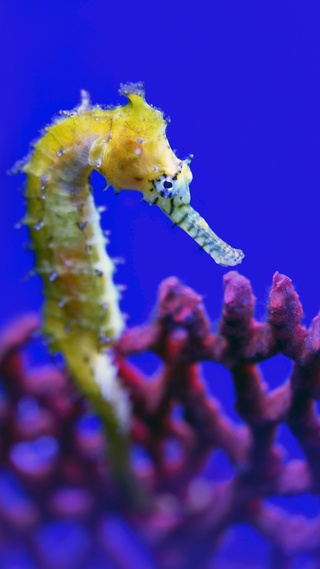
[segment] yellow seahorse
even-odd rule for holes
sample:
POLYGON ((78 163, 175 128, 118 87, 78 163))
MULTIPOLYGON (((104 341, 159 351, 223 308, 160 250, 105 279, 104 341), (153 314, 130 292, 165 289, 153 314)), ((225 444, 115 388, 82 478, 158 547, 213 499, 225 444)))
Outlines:
POLYGON ((43 135, 34 145, 34 149, 21 169, 27 174, 26 196, 27 210, 25 221, 29 228, 36 259, 36 270, 42 277, 45 298, 44 315, 44 331, 50 342, 52 351, 63 353, 70 371, 85 395, 90 398, 106 425, 110 450, 117 467, 117 475, 122 470, 124 478, 129 468, 127 457, 127 435, 130 415, 128 399, 118 382, 116 369, 112 362, 112 345, 121 332, 124 325, 118 302, 118 291, 113 282, 113 264, 105 249, 106 240, 99 225, 99 214, 93 200, 89 179, 91 172, 97 169, 117 192, 123 189, 139 190, 148 204, 156 204, 178 225, 191 235, 195 241, 221 265, 234 265, 242 261, 243 253, 230 247, 215 235, 204 220, 191 208, 189 187, 192 177, 188 160, 179 160, 171 149, 166 136, 166 123, 161 112, 146 103, 142 86, 138 84, 127 84, 120 89, 128 99, 127 105, 104 109, 98 106, 91 106, 87 94, 83 93, 82 102, 74 111, 68 112, 45 129, 43 135))

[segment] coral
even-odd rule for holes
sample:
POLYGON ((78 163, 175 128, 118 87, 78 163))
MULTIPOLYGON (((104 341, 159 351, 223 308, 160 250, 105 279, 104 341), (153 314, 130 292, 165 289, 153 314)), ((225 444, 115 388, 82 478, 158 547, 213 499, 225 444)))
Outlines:
POLYGON ((212 333, 201 298, 175 278, 166 279, 160 287, 158 303, 151 321, 144 326, 125 331, 116 346, 115 357, 123 384, 132 402, 132 460, 137 478, 137 494, 142 494, 135 505, 126 503, 112 478, 105 456, 106 444, 99 420, 93 415, 87 401, 76 393, 64 370, 55 364, 32 368, 25 363, 22 348, 40 325, 36 316, 26 316, 5 331, 0 343, 0 368, 3 384, 0 411, 1 440, 0 513, 2 536, 0 547, 0 566, 4 568, 47 569, 205 569, 212 567, 223 536, 233 526, 242 522, 251 526, 270 544, 268 568, 289 568, 300 554, 308 554, 315 568, 320 566, 320 519, 293 515, 273 504, 272 497, 309 493, 318 494, 320 462, 320 425, 315 405, 320 393, 320 316, 315 318, 309 330, 301 325, 302 307, 289 278, 276 273, 270 293, 267 321, 258 323, 254 318, 255 301, 249 281, 234 270, 224 276, 225 289, 223 308, 218 333, 212 333), (219 403, 209 396, 198 365, 205 360, 220 363, 228 369, 233 378, 237 411, 242 421, 239 426, 227 418, 219 403), (280 353, 294 361, 289 380, 270 392, 264 384, 258 363, 280 353), (219 448, 233 464, 233 475, 224 481, 210 480, 203 475, 204 465, 219 448), (155 377, 148 379, 130 362, 131 355, 153 351, 163 362, 155 377), (299 460, 286 457, 277 439, 278 426, 286 423, 306 458, 299 460))

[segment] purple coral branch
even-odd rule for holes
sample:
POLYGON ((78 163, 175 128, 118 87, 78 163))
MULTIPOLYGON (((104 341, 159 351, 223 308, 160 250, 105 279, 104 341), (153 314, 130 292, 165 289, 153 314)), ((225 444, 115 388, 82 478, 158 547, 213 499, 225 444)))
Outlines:
MULTIPOLYGON (((186 336, 175 358, 175 362, 179 369, 186 362, 186 368, 183 372, 183 386, 178 398, 188 411, 188 396, 193 405, 191 412, 191 425, 197 433, 201 433, 200 441, 208 440, 211 451, 214 445, 224 449, 237 467, 237 498, 235 510, 239 516, 257 526, 247 512, 251 504, 270 495, 286 495, 297 492, 315 491, 320 459, 319 421, 310 394, 314 397, 318 394, 319 352, 319 318, 315 320, 309 332, 301 324, 302 308, 290 279, 279 274, 275 275, 270 293, 268 321, 263 323, 254 321, 254 298, 249 281, 233 270, 225 276, 225 294, 219 334, 215 335, 210 333, 207 319, 199 297, 173 279, 164 282, 160 292, 160 308, 157 313, 158 318, 142 330, 132 330, 122 338, 118 347, 126 354, 149 350, 165 345, 165 328, 171 332, 180 327, 182 322, 186 336), (224 364, 231 371, 234 382, 237 410, 249 430, 240 432, 223 418, 220 423, 213 405, 206 397, 202 397, 202 382, 192 391, 187 370, 203 358, 224 364), (294 360, 295 364, 290 380, 277 389, 268 393, 256 364, 280 352, 294 360), (307 458, 307 463, 292 461, 284 466, 281 453, 275 444, 277 426, 285 421, 297 438, 307 458), (145 338, 153 338, 151 343, 146 342, 145 338), (140 338, 144 338, 144 344, 139 344, 140 338)), ((166 373, 172 373, 179 385, 179 376, 172 370, 166 373)), ((310 550, 300 544, 296 550, 310 550)), ((229 524, 233 515, 229 512, 229 524)), ((282 549, 277 543, 277 552, 282 549)))
MULTIPOLYGON (((225 290, 219 333, 213 334, 200 296, 174 278, 167 279, 160 286, 158 304, 152 320, 144 326, 126 331, 116 345, 115 355, 120 377, 130 396, 132 404, 132 443, 144 449, 149 459, 148 468, 135 463, 139 479, 148 490, 150 498, 149 510, 142 512, 124 508, 122 501, 118 504, 110 469, 104 458, 105 440, 98 428, 85 428, 89 410, 86 402, 75 394, 66 375, 51 365, 36 369, 27 369, 20 350, 38 326, 37 317, 27 317, 12 326, 0 340, 0 368, 8 398, 0 418, 3 446, 2 465, 12 470, 25 489, 24 502, 34 509, 33 521, 25 540, 42 564, 42 555, 35 544, 34 535, 41 519, 61 515, 76 518, 82 527, 97 526, 98 548, 117 569, 131 569, 136 566, 157 569, 205 569, 226 530, 237 523, 248 523, 271 543, 270 568, 288 568, 296 555, 305 551, 319 562, 320 516, 311 520, 291 515, 269 502, 269 497, 294 495, 309 492, 318 493, 320 468, 320 425, 315 406, 320 393, 320 316, 315 318, 308 331, 301 325, 302 307, 290 279, 277 273, 274 277, 268 305, 268 320, 258 323, 254 317, 255 300, 248 279, 231 270, 224 278, 225 290), (243 423, 239 427, 226 417, 219 403, 209 396, 198 365, 203 359, 223 364, 230 372, 233 379, 236 409, 243 423), (281 352, 294 362, 289 380, 270 392, 263 381, 258 363, 281 352), (32 467, 25 464, 21 441, 30 446, 39 433, 49 436, 60 444, 59 452, 44 469, 41 460, 32 467), (211 483, 203 477, 202 472, 209 456, 219 448, 229 457, 234 469, 234 476, 228 481, 211 483), (286 423, 301 447, 306 460, 285 460, 277 439, 278 425, 286 423), (150 381, 128 361, 131 355, 148 351, 156 353, 162 359, 162 368, 150 381), (19 409, 26 396, 34 398, 38 405, 32 431, 27 420, 18 422, 19 409), (180 450, 174 459, 167 454, 167 443, 173 440, 180 450), (134 554, 124 555, 121 545, 125 534, 134 554), (180 419, 174 416, 173 411, 177 405, 183 410, 180 419), (71 497, 70 486, 78 490, 77 499, 71 497), (149 552, 148 560, 141 552, 142 543, 149 552), (35 479, 43 485, 40 499, 35 479), (65 499, 58 498, 62 488, 66 489, 65 499)), ((16 517, 1 500, 0 484, 0 520, 16 533, 16 517)), ((81 569, 87 569, 86 561, 82 561, 81 569)))

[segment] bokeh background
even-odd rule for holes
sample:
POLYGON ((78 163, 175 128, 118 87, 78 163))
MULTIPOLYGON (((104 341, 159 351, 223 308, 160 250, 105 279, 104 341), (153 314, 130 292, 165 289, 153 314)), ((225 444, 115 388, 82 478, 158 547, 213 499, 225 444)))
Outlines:
MULTIPOLYGON (((144 81, 148 101, 163 110, 172 119, 167 132, 171 144, 181 159, 193 152, 192 206, 203 214, 215 232, 232 245, 243 249, 246 256, 239 270, 251 280, 257 299, 257 315, 263 319, 272 276, 276 270, 290 276, 302 299, 307 326, 320 309, 319 267, 320 143, 320 6, 318 2, 297 0, 184 2, 180 0, 145 1, 89 0, 5 0, 0 7, 1 78, 0 105, 0 188, 1 278, 0 325, 27 311, 38 311, 42 303, 40 281, 36 278, 24 279, 32 267, 32 254, 23 248, 27 238, 26 231, 13 229, 24 213, 23 176, 8 176, 6 172, 28 152, 30 142, 60 109, 72 109, 79 101, 79 89, 88 89, 94 103, 119 104, 125 101, 117 92, 121 82, 144 81)), ((180 229, 171 230, 171 223, 160 211, 142 203, 139 193, 123 192, 116 199, 111 188, 103 194, 103 180, 94 175, 97 203, 109 207, 102 220, 103 226, 111 230, 110 254, 126 259, 117 271, 117 281, 127 286, 122 303, 130 326, 145 321, 152 310, 160 281, 174 274, 203 295, 213 326, 217 326, 222 300, 222 278, 227 270, 218 266, 180 229)), ((204 366, 209 388, 234 418, 232 386, 227 373, 218 367, 204 366)), ((284 380, 290 369, 290 362, 279 356, 264 365, 265 379, 272 388, 284 380)), ((302 508, 307 515, 317 512, 318 504, 310 498, 285 500, 295 512, 302 508)), ((158 362, 151 358, 138 362, 152 373, 158 362)), ((290 452, 300 454, 293 441, 285 439, 290 452)), ((253 544, 246 551, 248 563, 255 557, 253 544)))

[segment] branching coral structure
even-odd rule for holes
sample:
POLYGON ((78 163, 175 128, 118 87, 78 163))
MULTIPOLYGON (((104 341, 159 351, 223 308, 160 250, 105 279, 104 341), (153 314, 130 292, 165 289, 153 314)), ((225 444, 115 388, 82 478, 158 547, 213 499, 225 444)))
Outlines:
MULTIPOLYGON (((231 528, 246 523, 269 543, 269 557, 258 565, 272 569, 298 567, 294 564, 300 555, 308 555, 309 568, 320 567, 320 517, 310 518, 294 515, 274 504, 273 497, 319 492, 320 456, 320 425, 315 405, 320 393, 320 316, 316 317, 308 330, 301 324, 302 307, 290 279, 277 273, 270 292, 267 321, 258 323, 254 318, 255 301, 249 281, 234 270, 224 276, 224 302, 218 333, 212 333, 201 297, 172 277, 160 285, 158 303, 152 319, 144 326, 125 331, 115 346, 115 356, 120 378, 132 404, 131 440, 133 465, 137 481, 137 493, 145 496, 134 505, 126 503, 112 478, 105 452, 107 444, 98 418, 94 416, 88 402, 76 392, 66 373, 59 366, 31 367, 26 364, 22 349, 40 324, 35 316, 26 316, 5 331, 0 342, 0 366, 3 388, 0 405, 1 445, 0 494, 0 521, 1 525, 0 566, 5 569, 103 569, 204 569, 231 566, 217 561, 222 539, 231 528), (223 411, 220 404, 209 395, 198 364, 206 360, 222 364, 232 374, 237 410, 242 424, 234 424, 223 411), (258 363, 281 353, 293 361, 292 374, 280 387, 270 391, 265 386, 258 363), (220 448, 233 464, 233 475, 222 481, 207 480, 202 471, 209 459, 220 448), (149 380, 130 360, 131 355, 153 351, 162 360, 161 369, 149 380), (286 424, 301 447, 304 459, 286 458, 278 442, 278 425, 286 424), (172 443, 177 452, 170 453, 172 443)), ((250 567, 244 560, 232 567, 250 567)))

